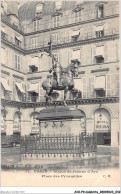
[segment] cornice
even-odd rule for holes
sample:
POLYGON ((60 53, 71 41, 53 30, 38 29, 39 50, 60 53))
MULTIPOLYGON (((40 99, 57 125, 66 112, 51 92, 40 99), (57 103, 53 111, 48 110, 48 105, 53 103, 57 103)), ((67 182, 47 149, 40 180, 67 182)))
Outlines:
POLYGON ((37 77, 33 77, 27 78, 28 81, 31 80, 41 79, 43 77, 41 76, 37 77))
MULTIPOLYGON (((101 21, 113 18, 118 17, 119 17, 119 14, 115 14, 117 15, 108 16, 103 18, 96 18, 91 20, 83 21, 78 22, 64 25, 63 26, 53 27, 52 26, 51 31, 54 31, 60 29, 71 27, 84 24, 90 23, 94 22, 101 21)), ((51 30, 49 29, 43 29, 45 30, 35 31, 37 32, 24 33, 25 36, 32 35, 40 33, 48 32, 51 30)))
MULTIPOLYGON (((101 104, 114 103, 118 103, 119 101, 119 97, 107 97, 103 98, 89 98, 85 99, 71 100, 67 100, 67 104, 68 106, 77 105, 75 106, 81 105, 92 104, 90 105, 95 104, 101 104)), ((9 100, 1 99, 1 104, 5 106, 8 105, 14 107, 22 108, 20 107, 28 108, 43 107, 47 107, 47 106, 46 102, 36 102, 32 103, 22 102, 18 102, 9 100)), ((63 101, 53 101, 50 105, 50 107, 57 106, 64 106, 64 105, 63 101)))

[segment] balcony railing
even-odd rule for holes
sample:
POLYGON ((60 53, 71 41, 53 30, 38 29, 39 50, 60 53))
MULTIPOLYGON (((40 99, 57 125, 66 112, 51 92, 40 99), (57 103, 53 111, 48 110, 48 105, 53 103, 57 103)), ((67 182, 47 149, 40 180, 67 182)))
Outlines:
MULTIPOLYGON (((106 37, 115 35, 119 34, 119 29, 114 29, 110 30, 104 30, 104 31, 103 35, 99 37, 100 36, 95 35, 97 34, 96 31, 94 33, 93 31, 91 32, 86 33, 86 31, 84 35, 79 35, 77 39, 76 37, 76 39, 72 36, 61 37, 57 39, 52 41, 52 44, 56 46, 56 45, 68 43, 73 43, 71 42, 75 43, 79 41, 89 40, 99 38, 97 39, 101 38, 99 39, 106 37)), ((49 38, 48 41, 46 37, 43 41, 39 41, 37 42, 36 40, 36 44, 26 44, 25 46, 25 50, 35 49, 39 48, 48 47, 49 38)))
POLYGON ((24 43, 23 45, 21 41, 18 42, 20 43, 17 42, 15 38, 13 38, 5 33, 1 31, 1 39, 9 43, 18 48, 23 50, 25 48, 24 43))
POLYGON ((85 22, 89 20, 93 20, 98 19, 98 20, 102 19, 106 17, 113 16, 119 14, 119 7, 118 3, 117 5, 115 4, 110 5, 107 9, 106 7, 104 10, 104 13, 102 18, 101 16, 99 17, 97 16, 97 12, 96 8, 85 13, 82 12, 81 17, 75 17, 75 13, 73 12, 67 15, 64 12, 63 14, 59 21, 57 23, 53 22, 53 18, 51 16, 49 19, 45 18, 41 19, 39 25, 36 25, 35 27, 34 23, 29 24, 29 26, 26 26, 24 29, 24 33, 30 33, 43 30, 47 30, 51 28, 51 29, 55 27, 61 27, 61 26, 74 24, 80 22, 85 22))

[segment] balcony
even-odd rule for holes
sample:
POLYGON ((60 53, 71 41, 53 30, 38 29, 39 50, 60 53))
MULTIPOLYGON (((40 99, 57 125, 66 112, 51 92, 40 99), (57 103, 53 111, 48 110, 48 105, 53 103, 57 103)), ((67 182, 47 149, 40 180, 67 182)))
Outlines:
MULTIPOLYGON (((72 37, 74 36, 71 36, 61 37, 53 41, 53 48, 59 47, 69 44, 67 45, 74 44, 78 44, 82 43, 81 44, 85 43, 85 41, 92 41, 96 42, 94 41, 99 40, 97 41, 101 40, 105 39, 104 40, 107 38, 109 39, 109 37, 113 37, 113 38, 118 35, 119 35, 119 29, 113 29, 111 30, 107 30, 109 31, 104 30, 103 35, 100 37, 98 37, 96 31, 94 33, 93 31, 89 33, 85 33, 84 35, 79 35, 78 37, 74 38, 72 37)), ((41 41, 36 41, 36 44, 32 45, 30 44, 26 44, 25 46, 25 50, 28 51, 39 49, 48 48, 48 42, 50 41, 45 38, 44 40, 40 42, 41 41)))
POLYGON ((15 38, 13 38, 5 33, 1 31, 1 40, 10 45, 16 48, 17 49, 24 50, 24 44, 22 44, 22 42, 19 43, 19 45, 15 38))

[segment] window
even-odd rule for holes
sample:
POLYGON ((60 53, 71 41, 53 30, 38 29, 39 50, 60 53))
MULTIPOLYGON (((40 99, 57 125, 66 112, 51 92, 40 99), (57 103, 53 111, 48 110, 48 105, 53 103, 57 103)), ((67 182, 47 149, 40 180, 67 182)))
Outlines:
POLYGON ((52 43, 58 43, 58 33, 54 33, 56 34, 52 34, 52 43))
POLYGON ((14 92, 16 101, 19 101, 24 102, 25 98, 24 100, 25 94, 25 90, 24 89, 25 85, 19 82, 14 82, 14 92))
POLYGON ((60 16, 54 16, 53 19, 53 25, 54 27, 58 27, 59 26, 60 18, 62 16, 58 15, 60 16))
POLYGON ((32 83, 28 85, 28 100, 30 100, 32 102, 37 102, 38 98, 39 88, 39 84, 37 83, 32 83))
POLYGON ((31 41, 32 49, 37 48, 37 40, 39 39, 35 38, 32 38, 31 41))
POLYGON ((36 7, 36 15, 40 15, 42 12, 43 8, 43 4, 38 4, 36 7))
POLYGON ((99 76, 95 78, 96 80, 95 79, 95 84, 94 88, 96 92, 96 97, 104 97, 105 95, 105 90, 106 86, 105 86, 106 84, 105 80, 105 76, 99 76))
POLYGON ((78 30, 73 30, 72 35, 72 37, 73 41, 77 41, 80 34, 80 29, 78 30))
POLYGON ((56 1, 55 4, 56 10, 60 10, 62 7, 62 1, 56 1))
POLYGON ((75 22, 80 22, 81 20, 81 9, 80 11, 74 12, 75 16, 75 22))
POLYGON ((41 24, 41 20, 35 20, 33 23, 34 32, 37 31, 41 30, 40 29, 40 24, 41 26, 40 22, 41 24))
POLYGON ((97 10, 97 18, 100 18, 104 17, 104 4, 99 4, 97 10))
POLYGON ((16 54, 15 55, 15 68, 16 70, 20 70, 20 56, 16 54))
POLYGON ((29 72, 34 72, 38 71, 39 59, 39 57, 37 56, 35 56, 31 58, 29 69, 29 72))
POLYGON ((104 35, 104 27, 102 26, 97 26, 96 29, 96 36, 97 38, 105 36, 104 35))
POLYGON ((100 47, 96 47, 96 53, 95 60, 96 58, 96 63, 104 63, 104 46, 98 46, 100 47))
POLYGON ((19 47, 21 46, 21 39, 19 37, 15 36, 15 45, 19 47))
POLYGON ((80 49, 76 50, 73 50, 72 57, 74 59, 78 59, 80 62, 80 49))

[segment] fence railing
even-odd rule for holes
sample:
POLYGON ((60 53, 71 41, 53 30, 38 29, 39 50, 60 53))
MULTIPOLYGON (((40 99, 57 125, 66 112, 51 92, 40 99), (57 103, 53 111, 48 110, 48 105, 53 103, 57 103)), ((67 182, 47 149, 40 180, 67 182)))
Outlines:
POLYGON ((88 134, 82 133, 76 136, 70 134, 62 135, 63 134, 57 135, 47 135, 45 136, 43 135, 40 137, 36 135, 37 136, 26 136, 22 138, 21 139, 20 143, 21 153, 24 154, 78 154, 87 153, 96 152, 97 147, 97 143, 95 134, 88 134))

